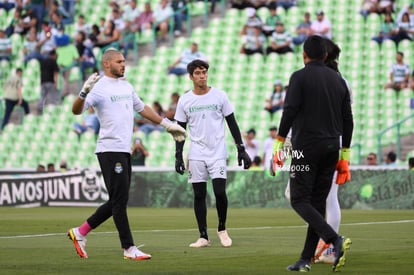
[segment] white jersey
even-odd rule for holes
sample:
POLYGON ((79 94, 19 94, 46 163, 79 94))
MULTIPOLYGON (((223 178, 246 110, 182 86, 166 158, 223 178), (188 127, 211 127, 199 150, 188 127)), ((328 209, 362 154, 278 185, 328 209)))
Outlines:
POLYGON ((330 20, 329 20, 326 18, 325 17, 322 21, 318 21, 318 20, 313 21, 310 28, 314 31, 314 35, 318 35, 329 39, 332 39, 332 26, 330 20), (330 30, 324 34, 322 32, 326 27, 327 28, 330 30))
POLYGON ((258 140, 254 139, 250 142, 253 143, 254 147, 248 145, 246 141, 244 141, 245 150, 246 152, 249 156, 251 160, 255 159, 253 158, 259 155, 260 144, 258 140))
POLYGON ((293 44, 291 35, 288 31, 284 31, 281 33, 275 31, 275 32, 272 33, 270 40, 276 44, 277 45, 281 45, 286 43, 289 42, 289 45, 287 45, 291 48, 293 48, 293 44))
POLYGON ((273 146, 275 139, 271 138, 273 137, 269 137, 265 140, 263 148, 264 154, 264 159, 263 161, 265 169, 268 170, 270 169, 270 165, 273 155, 273 146))
POLYGON ((108 152, 131 152, 131 143, 133 131, 134 115, 134 111, 139 112, 143 111, 145 104, 139 99, 130 83, 124 80, 103 76, 94 86, 85 100, 84 111, 93 106, 100 122, 100 129, 95 153, 108 152))
POLYGON ((209 91, 203 95, 197 95, 191 90, 182 95, 178 102, 175 116, 175 120, 186 123, 189 127, 190 136, 191 144, 190 142, 189 160, 218 160, 227 158, 225 139, 225 129, 224 125, 225 117, 233 113, 234 107, 230 103, 226 94, 221 90, 211 87, 209 91))
POLYGON ((181 55, 180 63, 176 66, 179 68, 181 68, 186 69, 188 64, 194 60, 196 59, 200 59, 204 61, 207 61, 207 59, 203 52, 199 52, 201 51, 192 52, 191 49, 185 49, 181 55))
POLYGON ((158 5, 155 9, 153 13, 153 18, 155 19, 155 23, 159 23, 167 19, 172 16, 173 16, 174 12, 170 5, 168 5, 164 8, 160 5, 158 5))
POLYGON ((392 65, 389 71, 390 74, 394 74, 393 75, 394 82, 403 82, 405 79, 406 75, 409 75, 411 70, 410 69, 409 65, 406 63, 398 64, 400 63, 396 63, 392 65))

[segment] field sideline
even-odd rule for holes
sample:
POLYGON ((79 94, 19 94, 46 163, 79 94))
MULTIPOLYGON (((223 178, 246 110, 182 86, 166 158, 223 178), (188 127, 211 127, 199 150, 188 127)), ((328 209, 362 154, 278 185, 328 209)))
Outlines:
MULTIPOLYGON (((130 225, 137 245, 143 245, 142 250, 153 255, 153 260, 139 262, 123 260, 116 230, 111 219, 88 236, 87 250, 89 255, 89 259, 82 259, 78 257, 72 244, 66 237, 67 228, 80 224, 95 208, 70 208, 46 207, 26 209, 3 207, 0 210, 0 266, 1 274, 137 274, 293 274, 285 270, 286 266, 296 261, 302 248, 306 229, 304 222, 290 209, 238 209, 230 208, 228 215, 228 230, 234 245, 230 248, 222 248, 216 235, 216 216, 215 209, 209 209, 208 215, 209 233, 212 243, 212 247, 199 249, 189 248, 188 244, 197 239, 198 234, 192 209, 138 208, 129 208, 130 225)), ((353 242, 346 264, 341 273, 346 274, 413 274, 414 254, 414 210, 342 210, 342 219, 341 234, 349 236, 353 242)), ((331 266, 324 264, 314 264, 311 271, 315 274, 332 274, 331 266)))

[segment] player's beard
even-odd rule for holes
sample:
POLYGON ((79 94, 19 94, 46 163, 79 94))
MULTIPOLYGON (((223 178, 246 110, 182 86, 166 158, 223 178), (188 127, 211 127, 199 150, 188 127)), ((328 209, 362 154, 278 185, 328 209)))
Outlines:
POLYGON ((117 70, 113 68, 111 68, 111 74, 117 77, 118 78, 120 78, 124 76, 124 70, 117 70))

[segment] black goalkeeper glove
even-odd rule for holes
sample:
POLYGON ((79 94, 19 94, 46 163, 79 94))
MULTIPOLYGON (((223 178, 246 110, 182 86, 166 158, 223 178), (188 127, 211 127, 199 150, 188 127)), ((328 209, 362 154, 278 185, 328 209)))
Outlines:
POLYGON ((175 157, 176 161, 175 162, 175 168, 176 172, 182 175, 184 174, 185 169, 184 160, 183 162, 182 152, 176 152, 175 157))
POLYGON ((241 166, 243 160, 244 168, 244 169, 248 169, 249 168, 251 164, 251 160, 248 154, 246 153, 244 145, 238 144, 237 143, 238 159, 238 165, 241 166))

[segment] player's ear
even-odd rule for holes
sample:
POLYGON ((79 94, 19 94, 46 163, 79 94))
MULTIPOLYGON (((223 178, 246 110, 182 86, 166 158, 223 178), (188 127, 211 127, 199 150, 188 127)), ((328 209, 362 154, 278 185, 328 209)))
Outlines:
POLYGON ((303 51, 302 56, 303 54, 303 59, 306 59, 307 57, 307 55, 305 51, 303 51))
POLYGON ((309 60, 309 59, 307 54, 304 50, 302 54, 303 55, 303 59, 305 65, 309 60))
POLYGON ((105 68, 109 68, 109 61, 102 61, 102 66, 105 68))

